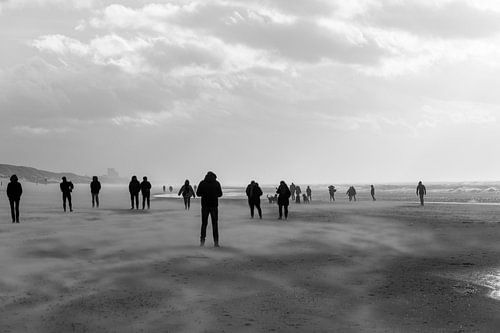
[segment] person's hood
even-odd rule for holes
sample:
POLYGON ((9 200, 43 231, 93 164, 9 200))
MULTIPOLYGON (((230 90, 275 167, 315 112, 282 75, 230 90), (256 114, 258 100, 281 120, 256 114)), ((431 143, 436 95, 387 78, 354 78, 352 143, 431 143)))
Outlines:
POLYGON ((217 177, 216 174, 210 171, 206 174, 205 179, 205 181, 209 182, 213 182, 216 181, 217 177))

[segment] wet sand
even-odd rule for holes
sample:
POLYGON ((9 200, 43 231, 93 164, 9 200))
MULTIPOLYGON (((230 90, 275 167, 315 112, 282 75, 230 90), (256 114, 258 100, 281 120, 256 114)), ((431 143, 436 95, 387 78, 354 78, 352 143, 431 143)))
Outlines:
POLYGON ((101 195, 102 207, 94 210, 88 207, 89 197, 75 194, 75 212, 64 214, 58 204, 58 193, 42 190, 26 197, 22 207, 21 225, 11 224, 5 201, 1 203, 0 244, 0 332, 246 332, 264 331, 331 332, 495 332, 500 325, 500 301, 491 297, 500 263, 500 206, 431 204, 421 208, 415 203, 396 202, 318 203, 291 206, 289 221, 277 221, 277 207, 263 201, 264 220, 250 219, 246 203, 241 200, 222 200, 220 207, 220 235, 222 248, 214 249, 210 235, 204 248, 199 247, 199 201, 194 201, 191 211, 185 211, 181 200, 154 200, 150 211, 129 211, 127 193, 116 189, 113 195, 101 195))

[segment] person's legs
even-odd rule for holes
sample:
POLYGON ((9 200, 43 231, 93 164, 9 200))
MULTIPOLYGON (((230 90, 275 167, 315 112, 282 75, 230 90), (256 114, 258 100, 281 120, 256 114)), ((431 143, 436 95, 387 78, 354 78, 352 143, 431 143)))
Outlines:
POLYGON ((136 209, 139 209, 139 193, 135 193, 137 194, 134 194, 136 209))
POLYGON ((146 198, 147 208, 150 209, 150 192, 146 193, 146 198))
POLYGON ((68 193, 67 197, 68 199, 68 203, 70 211, 70 212, 74 211, 72 209, 72 200, 71 193, 68 193))
POLYGON ((288 205, 284 205, 284 214, 285 220, 287 220, 288 214, 288 205))
POLYGON ((208 222, 209 210, 207 207, 203 207, 202 205, 201 212, 201 218, 202 220, 200 238, 200 245, 203 246, 205 242, 206 236, 206 230, 208 222))
POLYGON ((188 197, 183 197, 185 208, 186 211, 188 208, 188 197))
POLYGON ((134 196, 131 192, 130 196, 131 204, 131 209, 134 209, 134 196))
POLYGON ((211 209, 210 207, 210 212, 212 224, 213 237, 214 241, 214 246, 218 247, 219 246, 219 242, 218 223, 218 207, 212 207, 211 209))
POLYGON ((259 216, 260 219, 262 219, 262 211, 260 205, 260 200, 256 202, 255 201, 255 206, 257 209, 259 216))
POLYGON ((20 199, 16 199, 18 200, 15 200, 15 217, 16 223, 19 223, 19 211, 20 199))
POLYGON ((279 219, 282 219, 283 211, 283 206, 282 204, 278 204, 279 208, 279 219))
POLYGON ((187 197, 187 208, 189 211, 190 207, 190 201, 191 197, 187 197))
POLYGON ((66 201, 67 197, 66 194, 63 193, 62 195, 63 203, 63 207, 65 213, 66 211, 66 201))
POLYGON ((255 217, 254 216, 254 210, 255 206, 253 202, 250 200, 247 202, 249 203, 250 211, 251 218, 255 217))
POLYGON ((420 194, 420 202, 423 207, 424 204, 424 195, 422 194, 420 194))
POLYGON ((9 199, 10 207, 11 211, 12 223, 15 223, 16 222, 15 211, 15 200, 11 199, 9 199))
POLYGON ((94 209, 95 205, 95 193, 91 193, 92 199, 92 206, 94 209))
POLYGON ((146 194, 144 193, 142 193, 142 208, 144 211, 145 207, 146 199, 146 194))

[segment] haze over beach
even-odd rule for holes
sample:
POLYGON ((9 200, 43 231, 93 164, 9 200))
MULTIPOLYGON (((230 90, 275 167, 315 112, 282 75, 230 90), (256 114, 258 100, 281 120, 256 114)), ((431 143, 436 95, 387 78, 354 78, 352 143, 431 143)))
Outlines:
POLYGON ((494 148, 500 140, 500 94, 500 2, 491 0, 126 0, 0 0, 0 268, 0 332, 496 332, 500 326, 500 159, 494 148))

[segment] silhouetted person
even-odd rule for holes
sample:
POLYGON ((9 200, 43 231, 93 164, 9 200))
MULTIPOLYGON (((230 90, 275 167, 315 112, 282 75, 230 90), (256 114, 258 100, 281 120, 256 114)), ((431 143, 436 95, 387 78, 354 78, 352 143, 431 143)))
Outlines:
POLYGON ((261 197, 263 193, 261 189, 258 184, 254 181, 252 180, 250 184, 247 186, 246 190, 246 194, 248 198, 248 202, 250 207, 251 218, 255 217, 254 216, 254 210, 256 207, 259 215, 259 218, 262 219, 262 211, 260 205, 260 197, 261 197))
POLYGON ((66 213, 66 201, 67 199, 70 211, 71 213, 72 211, 72 200, 71 193, 74 188, 74 186, 72 182, 71 181, 67 181, 66 177, 62 177, 62 181, 60 184, 60 189, 62 193, 63 204, 63 208, 66 213))
POLYGON ((166 192, 166 187, 164 184, 162 188, 164 193, 166 192))
POLYGON ((312 201, 312 191, 310 187, 311 186, 307 186, 306 191, 307 197, 309 201, 312 201))
POLYGON ((295 197, 296 185, 292 182, 289 188, 289 189, 291 193, 291 198, 293 202, 295 199, 295 197))
POLYGON ((101 184, 98 180, 98 178, 97 176, 93 176, 92 182, 90 184, 91 193, 92 197, 92 207, 96 206, 99 207, 99 193, 101 188, 101 184))
POLYGON ((346 193, 347 197, 348 195, 349 201, 352 201, 354 199, 355 202, 356 200, 356 191, 354 187, 352 186, 351 185, 346 193))
POLYGON ((22 185, 18 182, 18 178, 15 174, 10 177, 10 183, 8 183, 6 192, 9 200, 10 206, 11 211, 12 223, 19 223, 19 208, 20 200, 22 193, 22 185))
POLYGON ((150 191, 152 187, 150 182, 148 181, 146 175, 145 177, 144 175, 143 180, 140 185, 140 190, 142 194, 142 207, 143 211, 145 208, 146 202, 147 204, 147 208, 150 209, 150 191))
POLYGON ((284 217, 286 221, 288 214, 289 198, 291 197, 292 193, 284 181, 281 181, 279 187, 278 187, 276 192, 278 196, 279 218, 280 219, 284 218, 283 217, 283 209, 284 211, 284 217))
POLYGON ((423 206, 424 204, 424 197, 426 194, 426 189, 424 185, 423 185, 421 181, 419 181, 419 182, 416 189, 416 194, 419 196, 421 205, 423 206))
POLYGON ((179 196, 182 195, 184 200, 185 209, 188 210, 190 209, 190 198, 192 197, 194 198, 195 197, 195 193, 191 185, 190 184, 189 180, 186 179, 184 184, 180 189, 178 193, 179 196))
POLYGON ((375 194, 375 190, 374 185, 371 185, 371 188, 370 193, 373 200, 374 201, 376 201, 375 194))
POLYGON ((217 180, 215 173, 209 171, 204 178, 199 184, 196 193, 197 197, 201 197, 201 216, 202 220, 200 240, 200 246, 204 246, 206 237, 206 230, 208 223, 208 218, 210 214, 212 224, 213 238, 215 247, 219 247, 218 220, 218 198, 222 196, 222 191, 220 183, 217 180))
MULTIPOLYGON (((302 194, 300 186, 296 185, 295 188, 295 195, 296 199, 295 201, 296 203, 300 203, 301 192, 302 194)), ((293 197, 293 192, 292 195, 293 197)))
POLYGON ((141 189, 141 185, 136 176, 134 174, 134 177, 133 175, 129 184, 129 190, 131 201, 131 209, 134 209, 134 200, 135 202, 135 208, 139 210, 139 193, 141 189))
POLYGON ((336 187, 332 185, 331 184, 328 188, 330 200, 331 202, 333 201, 334 203, 335 199, 335 192, 338 191, 334 188, 336 187))
POLYGON ((171 193, 173 191, 173 187, 171 186, 169 186, 169 192, 171 193))

